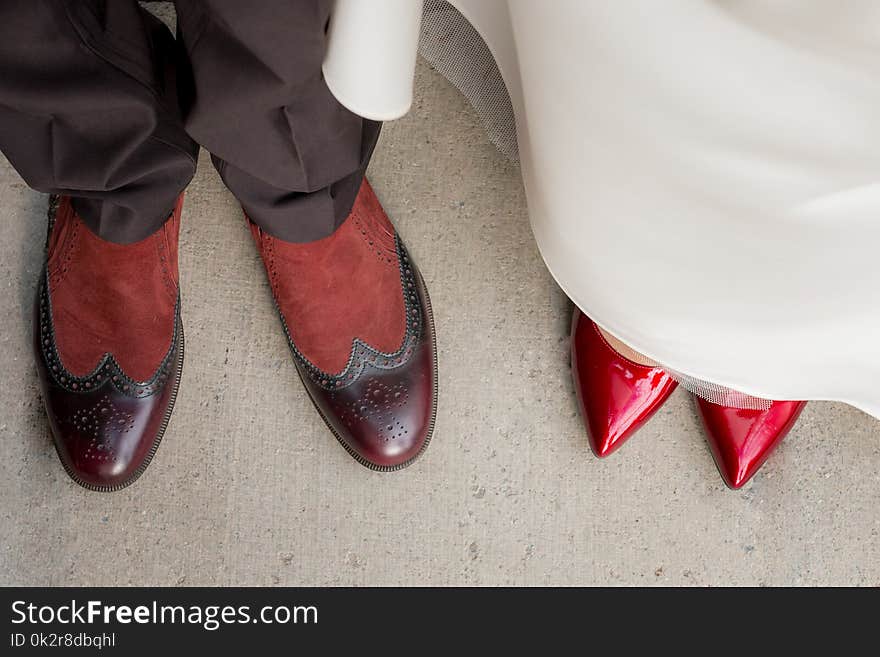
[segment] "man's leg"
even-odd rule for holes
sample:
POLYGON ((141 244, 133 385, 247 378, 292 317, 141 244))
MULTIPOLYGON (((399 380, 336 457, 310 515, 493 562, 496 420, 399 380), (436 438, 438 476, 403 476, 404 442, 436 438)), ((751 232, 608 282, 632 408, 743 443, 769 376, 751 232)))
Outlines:
POLYGON ((106 240, 121 243, 141 240, 159 228, 173 209, 177 198, 194 175, 196 146, 183 129, 176 103, 176 84, 172 65, 174 41, 167 29, 137 6, 134 0, 5 0, 0 6, 0 149, 29 185, 42 192, 71 195, 76 211, 91 230, 106 240))
POLYGON ((153 454, 170 415, 182 360, 177 284, 177 235, 181 192, 194 174, 196 146, 185 132, 175 107, 175 82, 171 66, 174 42, 169 32, 131 0, 5 0, 0 5, 0 148, 32 188, 58 195, 50 208, 50 229, 46 267, 41 283, 35 323, 35 354, 52 431, 63 465, 77 482, 94 489, 113 490, 129 484, 142 473, 153 454))
POLYGON ((213 154, 214 162, 228 188, 235 194, 253 221, 275 237, 292 242, 306 242, 329 236, 348 216, 379 134, 380 124, 360 118, 342 107, 327 89, 321 73, 326 25, 332 0, 282 0, 264 3, 242 3, 235 0, 185 0, 177 2, 179 27, 190 58, 193 96, 180 98, 186 112, 186 126, 191 135, 213 154))
POLYGON ((280 0, 269 3, 242 3, 235 0, 188 0, 177 2, 180 28, 189 54, 194 96, 182 99, 188 131, 213 154, 221 176, 243 205, 265 264, 296 362, 308 391, 333 432, 356 459, 370 467, 387 471, 407 465, 425 449, 431 434, 436 403, 433 329, 424 285, 363 174, 378 136, 379 125, 354 115, 337 102, 324 83, 321 71, 330 0, 280 0))

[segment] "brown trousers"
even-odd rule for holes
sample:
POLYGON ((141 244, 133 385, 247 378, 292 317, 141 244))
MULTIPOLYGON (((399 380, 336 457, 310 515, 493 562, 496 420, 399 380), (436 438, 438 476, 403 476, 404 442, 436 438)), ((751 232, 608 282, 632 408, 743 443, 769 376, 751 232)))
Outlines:
POLYGON ((0 0, 0 149, 29 185, 42 192, 70 194, 83 221, 102 238, 119 243, 139 241, 162 225, 177 197, 194 176, 199 143, 209 151, 223 180, 254 221, 271 234, 287 241, 306 242, 330 235, 349 213, 381 127, 353 114, 340 105, 325 86, 321 73, 330 0, 177 0, 178 39, 134 0, 0 0))

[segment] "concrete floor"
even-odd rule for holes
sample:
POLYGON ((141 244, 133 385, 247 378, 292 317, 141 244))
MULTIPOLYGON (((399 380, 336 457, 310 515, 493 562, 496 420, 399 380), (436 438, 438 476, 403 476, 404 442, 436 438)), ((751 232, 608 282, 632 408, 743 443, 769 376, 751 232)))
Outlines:
POLYGON ((204 157, 185 206, 181 258, 188 359, 172 424, 151 467, 135 486, 115 494, 92 494, 71 483, 57 461, 41 406, 29 344, 30 308, 41 264, 46 197, 28 190, 4 160, 0 165, 0 373, 0 513, 3 541, 0 553, 0 585, 496 585, 587 584, 778 585, 841 584, 880 585, 880 423, 845 405, 812 403, 787 441, 744 491, 727 491, 714 468, 690 400, 681 390, 623 450, 604 462, 591 457, 576 407, 568 367, 569 304, 544 269, 529 230, 518 170, 492 148, 466 101, 439 75, 420 65, 416 106, 407 118, 387 125, 369 172, 373 183, 420 265, 433 295, 439 340, 441 400, 435 438, 422 460, 398 474, 374 474, 354 462, 327 432, 300 386, 275 314, 263 270, 236 203, 204 157))

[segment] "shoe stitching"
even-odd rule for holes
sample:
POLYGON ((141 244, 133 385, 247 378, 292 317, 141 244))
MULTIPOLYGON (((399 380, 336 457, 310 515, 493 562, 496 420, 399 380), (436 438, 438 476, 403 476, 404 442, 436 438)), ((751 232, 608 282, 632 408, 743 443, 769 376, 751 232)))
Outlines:
MULTIPOLYGON (((65 279, 69 271, 71 263, 79 245, 79 239, 80 223, 71 208, 71 217, 67 220, 73 225, 69 226, 67 234, 63 236, 61 243, 57 246, 59 253, 56 259, 55 266, 49 272, 50 280, 53 286, 57 290, 65 279)), ((50 211, 53 217, 47 232, 47 247, 51 240, 57 221, 57 211, 60 206, 60 197, 53 195, 50 199, 50 211)), ((47 259, 47 269, 49 264, 47 259)))
MULTIPOLYGON (((174 301, 178 295, 178 282, 174 280, 170 270, 169 263, 171 250, 167 243, 166 226, 160 228, 161 233, 156 241, 157 252, 162 273, 163 282, 169 295, 169 300, 174 301)), ((172 213, 171 217, 167 221, 173 220, 174 214, 172 213)))
MULTIPOLYGON (((105 385, 111 385, 124 395, 135 398, 149 397, 161 391, 171 375, 176 359, 176 354, 181 330, 179 294, 176 301, 174 314, 175 324, 170 346, 154 375, 146 381, 137 381, 126 375, 121 366, 112 354, 106 353, 92 372, 84 376, 76 376, 65 368, 57 350, 49 289, 49 272, 46 264, 40 283, 38 296, 39 312, 38 338, 42 357, 48 374, 56 385, 69 392, 87 393, 98 389, 105 385)), ((49 232, 54 228, 58 204, 50 200, 49 213, 49 232)))

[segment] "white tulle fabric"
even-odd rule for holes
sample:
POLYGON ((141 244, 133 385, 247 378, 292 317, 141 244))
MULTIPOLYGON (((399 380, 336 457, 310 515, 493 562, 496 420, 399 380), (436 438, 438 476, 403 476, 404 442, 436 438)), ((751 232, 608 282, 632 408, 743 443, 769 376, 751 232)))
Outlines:
POLYGON ((503 154, 513 161, 518 161, 516 130, 514 113, 505 83, 491 52, 480 34, 464 16, 446 0, 424 0, 419 53, 439 72, 445 77, 465 96, 476 111, 484 125, 490 140, 503 154))
MULTIPOLYGON (((516 125, 517 141, 533 231, 548 268, 569 297, 604 329, 675 373, 679 380, 761 399, 829 399, 847 402, 880 418, 880 257, 880 3, 870 0, 676 0, 672 2, 587 0, 452 0, 453 4, 482 36, 504 79, 516 125)), ((447 59, 455 51, 446 44, 438 48, 447 59)), ((462 69, 460 64, 447 62, 443 72, 462 69)), ((472 75, 485 94, 488 85, 472 75)))

